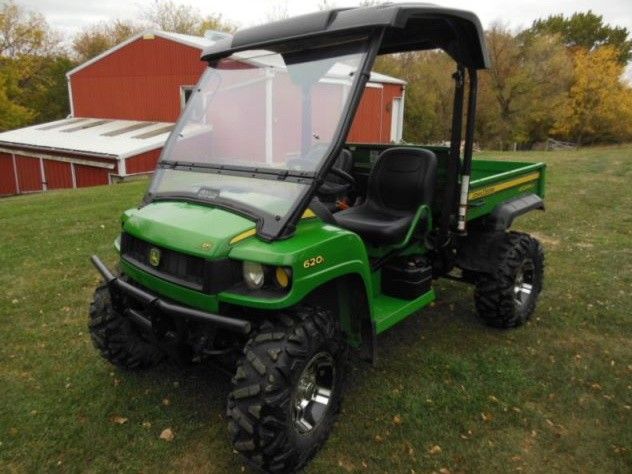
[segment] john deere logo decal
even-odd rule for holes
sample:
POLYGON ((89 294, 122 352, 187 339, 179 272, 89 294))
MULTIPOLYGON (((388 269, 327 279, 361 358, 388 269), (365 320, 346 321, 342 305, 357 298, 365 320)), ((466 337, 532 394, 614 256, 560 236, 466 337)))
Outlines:
POLYGON ((156 267, 160 264, 161 254, 160 250, 158 248, 152 247, 149 252, 149 262, 152 266, 156 267))

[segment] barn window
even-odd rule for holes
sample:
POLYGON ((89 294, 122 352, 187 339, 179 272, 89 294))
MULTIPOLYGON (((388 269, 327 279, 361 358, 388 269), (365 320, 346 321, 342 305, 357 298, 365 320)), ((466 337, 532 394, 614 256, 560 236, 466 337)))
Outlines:
POLYGON ((181 110, 185 109, 186 104, 190 98, 196 86, 192 85, 182 85, 184 86, 180 86, 180 92, 181 110))

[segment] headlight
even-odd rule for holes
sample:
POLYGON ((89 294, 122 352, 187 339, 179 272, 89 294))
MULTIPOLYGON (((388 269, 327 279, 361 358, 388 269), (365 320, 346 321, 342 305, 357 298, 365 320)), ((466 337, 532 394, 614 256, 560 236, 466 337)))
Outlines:
POLYGON ((245 261, 243 264, 243 277, 246 284, 248 288, 253 289, 259 289, 263 286, 265 278, 265 274, 263 266, 260 264, 255 262, 245 261))

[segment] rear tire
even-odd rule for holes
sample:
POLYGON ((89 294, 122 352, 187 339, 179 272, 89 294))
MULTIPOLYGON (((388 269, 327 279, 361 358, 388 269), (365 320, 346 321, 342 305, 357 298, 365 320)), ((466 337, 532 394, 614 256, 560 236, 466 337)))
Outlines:
POLYGON ((302 467, 312 458, 328 437, 340 405, 347 351, 339 326, 329 311, 310 307, 302 307, 290 313, 278 315, 274 320, 264 323, 258 332, 249 340, 244 349, 244 356, 239 363, 232 381, 234 388, 228 398, 229 429, 235 449, 240 452, 253 467, 269 472, 293 472, 302 467))
POLYGON ((543 248, 538 240, 527 234, 515 232, 508 232, 496 250, 497 258, 495 269, 491 274, 480 274, 477 280, 475 292, 475 303, 478 315, 489 326, 500 328, 512 328, 520 326, 526 322, 534 311, 538 296, 542 289, 543 280, 544 258, 543 248))
POLYGON ((104 284, 96 288, 90 310, 89 330, 93 344, 98 350, 104 359, 121 368, 130 370, 150 368, 156 365, 164 358, 164 354, 159 348, 143 339, 138 329, 125 317, 115 310, 112 304, 108 287, 104 284))

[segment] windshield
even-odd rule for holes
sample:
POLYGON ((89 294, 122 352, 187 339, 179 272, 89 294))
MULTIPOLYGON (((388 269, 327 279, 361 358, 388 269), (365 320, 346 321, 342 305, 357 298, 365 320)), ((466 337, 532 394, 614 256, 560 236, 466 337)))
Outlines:
POLYGON ((310 177, 322 163, 346 110, 349 96, 366 54, 368 40, 356 39, 325 48, 296 52, 277 52, 266 50, 254 50, 237 53, 216 63, 205 71, 163 152, 160 166, 150 189, 150 195, 156 196, 168 193, 195 195, 196 199, 233 201, 273 216, 277 221, 288 213, 310 183, 310 179, 289 179, 300 175, 310 177))

